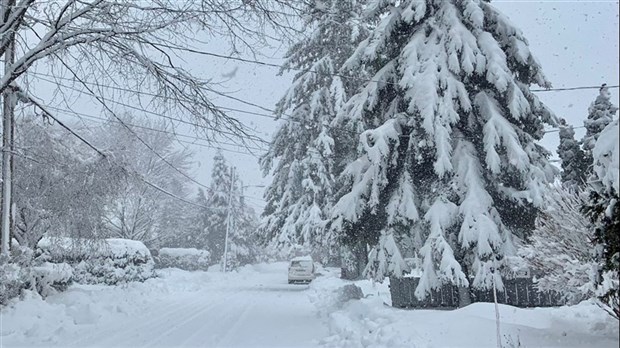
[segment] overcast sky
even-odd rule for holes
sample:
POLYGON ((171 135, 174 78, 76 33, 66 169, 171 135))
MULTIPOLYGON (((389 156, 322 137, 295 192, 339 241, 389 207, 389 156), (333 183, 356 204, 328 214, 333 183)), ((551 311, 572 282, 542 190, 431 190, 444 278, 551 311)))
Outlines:
MULTIPOLYGON (((494 5, 505 13, 524 32, 530 43, 531 49, 542 65, 545 73, 555 87, 597 86, 604 82, 610 85, 619 85, 619 18, 617 1, 547 1, 493 1, 494 5)), ((290 84, 292 75, 277 76, 278 68, 202 56, 191 56, 186 58, 186 63, 190 69, 201 77, 227 81, 222 87, 237 98, 271 110, 290 84)), ((573 125, 582 126, 590 104, 598 94, 598 90, 582 90, 580 91, 550 92, 537 93, 542 101, 560 117, 566 118, 573 125)), ((232 111, 232 115, 256 130, 258 135, 269 141, 277 128, 277 124, 266 110, 219 96, 214 101, 217 105, 266 115, 262 116, 232 111)), ((246 185, 264 186, 270 182, 270 177, 264 178, 259 168, 257 158, 249 154, 242 154, 229 151, 247 152, 246 149, 222 145, 227 161, 238 168, 242 179, 246 185)), ((196 164, 192 174, 198 182, 209 185, 211 165, 215 150, 202 146, 188 145, 196 151, 196 164)), ((281 65, 286 46, 280 43, 275 43, 273 48, 263 50, 260 60, 281 65)), ((246 190, 247 200, 259 213, 264 205, 262 198, 263 188, 249 187, 246 190)), ((541 144, 554 151, 558 143, 558 132, 548 134, 541 144)), ((208 51, 227 54, 226 46, 215 42, 207 47, 208 51)), ((619 104, 618 89, 612 89, 612 97, 615 104, 619 104)), ((78 112, 97 114, 91 107, 83 106, 78 112)), ((575 129, 579 138, 583 135, 583 129, 575 129)), ((179 131, 190 134, 190 130, 180 127, 179 131)))

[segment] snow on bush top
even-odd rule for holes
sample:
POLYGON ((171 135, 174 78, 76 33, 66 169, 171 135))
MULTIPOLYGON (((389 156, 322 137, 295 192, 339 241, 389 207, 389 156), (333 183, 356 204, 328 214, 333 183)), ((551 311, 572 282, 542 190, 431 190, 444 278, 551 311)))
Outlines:
POLYGON ((49 253, 53 256, 70 256, 71 258, 82 259, 98 257, 118 259, 131 255, 139 257, 147 260, 151 258, 150 251, 142 242, 138 241, 123 239, 113 239, 91 240, 75 238, 59 237, 43 237, 36 246, 43 251, 49 253))
POLYGON ((178 257, 192 256, 199 257, 209 257, 210 253, 205 250, 201 250, 194 248, 160 248, 159 251, 159 256, 178 257))

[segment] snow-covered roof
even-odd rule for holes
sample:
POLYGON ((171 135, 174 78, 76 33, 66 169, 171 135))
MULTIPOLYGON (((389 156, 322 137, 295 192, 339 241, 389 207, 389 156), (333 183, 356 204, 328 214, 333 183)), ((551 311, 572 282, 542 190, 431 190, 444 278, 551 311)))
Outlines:
POLYGON ((311 257, 312 256, 301 256, 293 258, 292 257, 291 261, 308 261, 312 262, 313 261, 311 257))

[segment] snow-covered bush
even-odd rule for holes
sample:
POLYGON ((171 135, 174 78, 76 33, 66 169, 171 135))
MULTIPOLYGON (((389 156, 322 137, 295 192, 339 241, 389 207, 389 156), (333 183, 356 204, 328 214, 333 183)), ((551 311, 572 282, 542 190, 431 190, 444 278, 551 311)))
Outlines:
POLYGON ((6 305, 10 299, 20 296, 24 290, 36 290, 43 298, 56 291, 64 291, 72 282, 72 271, 69 265, 65 264, 52 264, 40 261, 34 258, 34 252, 29 248, 20 246, 14 242, 11 251, 11 257, 0 257, 0 305, 6 305))
POLYGON ((161 248, 158 253, 158 257, 156 259, 156 266, 159 268, 178 268, 183 270, 192 271, 200 270, 207 271, 210 264, 210 255, 208 251, 194 248, 161 248))
POLYGON ((33 267, 32 271, 36 284, 36 290, 43 298, 57 291, 65 291, 72 282, 73 272, 71 266, 66 263, 53 264, 55 263, 44 262, 40 265, 33 267))
POLYGON ((0 257, 0 305, 5 305, 9 300, 18 296, 21 294, 22 290, 30 287, 31 275, 31 258, 26 255, 20 255, 10 258, 4 255, 0 257))
POLYGON ((68 263, 73 269, 73 277, 76 282, 90 284, 106 284, 111 285, 133 281, 142 281, 154 277, 154 262, 149 251, 142 242, 123 239, 90 240, 70 238, 43 238, 37 245, 37 258, 43 262, 58 263, 68 263))
POLYGON ((537 218, 535 230, 530 238, 530 242, 519 249, 519 254, 525 258, 526 262, 535 275, 538 288, 542 291, 553 291, 561 294, 569 302, 574 304, 594 295, 593 283, 596 266, 592 244, 593 235, 592 230, 592 225, 580 210, 587 200, 587 194, 577 189, 555 186, 550 189, 545 196, 545 208, 537 218))

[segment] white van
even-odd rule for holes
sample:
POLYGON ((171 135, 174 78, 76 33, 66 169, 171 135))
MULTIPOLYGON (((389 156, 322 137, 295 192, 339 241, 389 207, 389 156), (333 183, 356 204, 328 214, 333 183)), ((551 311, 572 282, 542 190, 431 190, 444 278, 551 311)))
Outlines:
POLYGON ((298 282, 301 283, 308 283, 312 281, 315 277, 315 268, 313 260, 310 256, 306 256, 302 257, 296 257, 291 260, 288 269, 288 283, 290 284, 298 282))

